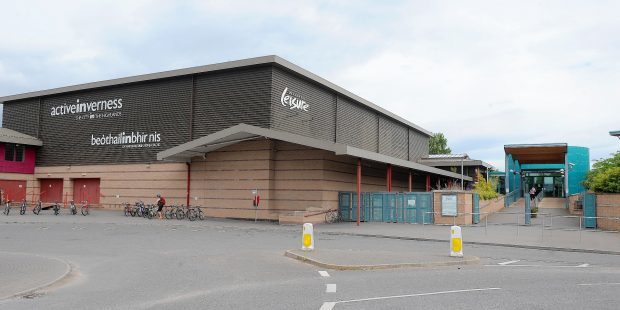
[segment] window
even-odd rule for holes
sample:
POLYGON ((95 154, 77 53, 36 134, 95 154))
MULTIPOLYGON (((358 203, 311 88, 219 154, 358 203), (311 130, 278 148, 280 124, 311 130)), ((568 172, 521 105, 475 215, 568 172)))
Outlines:
POLYGON ((14 144, 7 143, 5 146, 5 154, 4 159, 7 161, 15 161, 20 162, 24 161, 25 146, 22 145, 14 144))

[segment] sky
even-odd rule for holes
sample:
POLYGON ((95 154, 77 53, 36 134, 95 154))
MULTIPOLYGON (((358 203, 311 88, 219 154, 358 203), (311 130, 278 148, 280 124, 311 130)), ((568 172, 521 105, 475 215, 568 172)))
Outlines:
POLYGON ((522 143, 566 143, 590 148, 591 160, 606 157, 620 149, 620 140, 609 136, 609 131, 620 129, 620 1, 244 1, 114 1, 12 1, 0 0, 0 96, 273 54, 280 56, 430 131, 444 133, 453 153, 468 153, 472 158, 484 160, 503 170, 504 162, 503 145, 522 143))

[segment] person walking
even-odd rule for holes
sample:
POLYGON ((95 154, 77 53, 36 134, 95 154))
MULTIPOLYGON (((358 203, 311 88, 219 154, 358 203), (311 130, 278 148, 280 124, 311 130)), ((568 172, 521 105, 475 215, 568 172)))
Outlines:
POLYGON ((166 203, 166 202, 165 198, 161 196, 162 195, 158 193, 157 196, 158 199, 156 203, 158 207, 158 211, 157 212, 160 220, 163 219, 163 209, 166 203))
POLYGON ((532 186, 532 187, 529 192, 530 198, 530 200, 534 200, 536 196, 536 190, 535 186, 532 186))

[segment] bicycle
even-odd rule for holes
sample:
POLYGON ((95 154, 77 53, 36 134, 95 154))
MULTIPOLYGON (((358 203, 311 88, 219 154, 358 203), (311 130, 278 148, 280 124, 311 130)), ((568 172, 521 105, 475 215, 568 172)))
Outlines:
POLYGON ((180 205, 182 206, 177 207, 176 214, 176 218, 179 220, 183 220, 188 214, 186 213, 189 213, 189 210, 186 211, 185 209, 186 209, 184 205, 180 205))
POLYGON ((52 205, 53 211, 55 216, 59 215, 60 211, 60 206, 57 202, 52 205))
POLYGON ((70 201, 69 210, 70 210, 70 214, 72 215, 76 215, 77 213, 77 208, 74 203, 74 201, 70 201))
POLYGON ((39 200, 33 208, 33 212, 35 215, 39 215, 40 212, 42 208, 42 202, 39 200))
POLYGON ((11 207, 10 205, 10 201, 7 201, 5 205, 5 207, 3 213, 4 214, 7 216, 9 215, 11 207))
POLYGON ((81 213, 84 217, 85 216, 89 214, 89 208, 88 201, 84 201, 81 207, 81 213))
POLYGON ((187 207, 190 208, 188 212, 188 219, 191 221, 193 221, 197 219, 202 220, 204 220, 204 214, 201 207, 200 206, 197 206, 193 207, 187 207))
POLYGON ((165 218, 167 219, 171 219, 175 217, 176 217, 176 206, 165 206, 166 210, 164 214, 165 218))
POLYGON ((126 202, 127 203, 122 203, 124 206, 124 215, 127 217, 131 215, 132 215, 132 210, 133 210, 130 204, 126 202))
POLYGON ((139 202, 135 202, 131 214, 132 217, 139 216, 137 217, 141 217, 143 216, 143 212, 144 204, 142 201, 137 201, 139 202))
POLYGON ((340 213, 339 210, 335 209, 331 209, 327 211, 325 215, 325 219, 326 223, 333 223, 342 221, 342 218, 340 213))
POLYGON ((20 215, 24 215, 26 213, 27 203, 26 199, 24 199, 21 204, 20 207, 20 215))
POLYGON ((157 209, 155 205, 148 205, 146 208, 146 217, 149 219, 151 219, 157 215, 157 209))

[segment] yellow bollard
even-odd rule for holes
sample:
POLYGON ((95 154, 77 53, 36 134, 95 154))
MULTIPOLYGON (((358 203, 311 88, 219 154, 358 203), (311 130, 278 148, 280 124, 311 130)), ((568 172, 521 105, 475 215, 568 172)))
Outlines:
POLYGON ((457 226, 452 226, 451 228, 451 232, 450 245, 451 251, 450 256, 455 257, 463 257, 463 245, 461 227, 457 226))
POLYGON ((302 250, 306 251, 310 251, 314 250, 314 242, 313 229, 313 225, 310 223, 304 223, 303 225, 302 240, 302 250))

